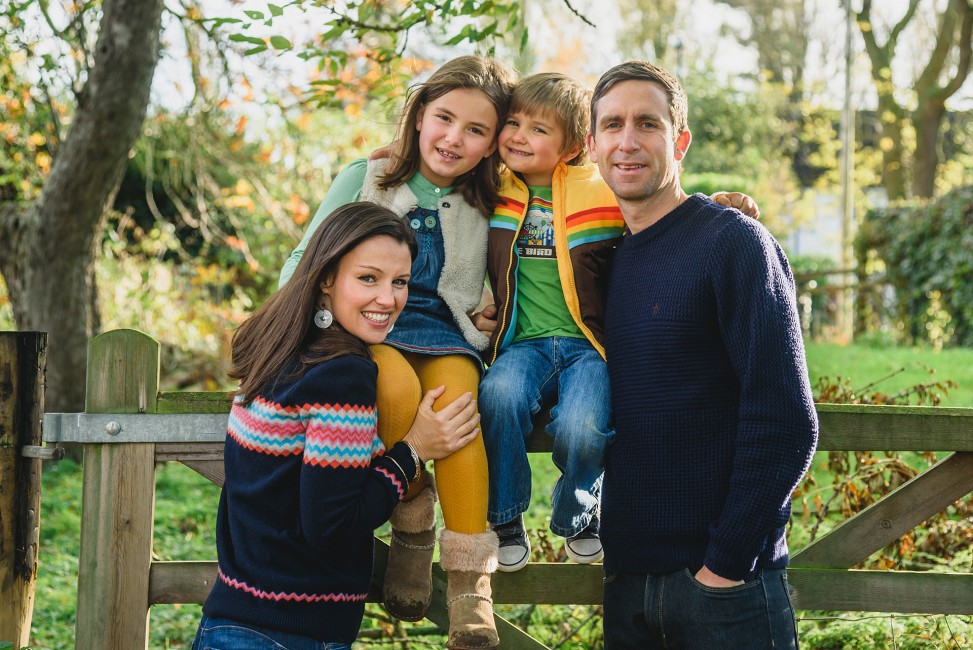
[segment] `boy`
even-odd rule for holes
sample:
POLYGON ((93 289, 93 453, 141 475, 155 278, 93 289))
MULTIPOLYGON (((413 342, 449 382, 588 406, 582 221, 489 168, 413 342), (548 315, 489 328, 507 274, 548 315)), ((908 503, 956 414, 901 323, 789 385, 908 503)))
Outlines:
POLYGON ((598 512, 605 453, 612 436, 609 387, 603 347, 603 309, 610 257, 624 226, 615 198, 593 165, 584 166, 590 95, 580 84, 562 74, 540 73, 521 80, 515 89, 510 113, 498 136, 498 149, 507 169, 501 180, 501 200, 489 225, 488 268, 498 318, 485 359, 490 366, 480 386, 479 405, 490 472, 490 503, 488 517, 500 540, 499 570, 515 572, 527 564, 531 550, 522 519, 530 501, 531 475, 524 442, 532 429, 532 417, 546 403, 556 402, 546 431, 554 438, 553 461, 562 473, 553 490, 550 530, 565 539, 566 554, 577 563, 593 563, 602 558, 598 512))

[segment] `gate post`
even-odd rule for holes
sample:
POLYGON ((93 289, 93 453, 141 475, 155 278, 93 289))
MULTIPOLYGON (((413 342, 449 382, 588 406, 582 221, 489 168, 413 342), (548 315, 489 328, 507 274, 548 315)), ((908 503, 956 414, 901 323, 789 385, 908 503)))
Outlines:
MULTIPOLYGON (((81 544, 79 565, 76 650, 135 650, 148 647, 148 592, 152 545, 155 481, 154 458, 155 445, 151 443, 84 444, 81 544)), ((159 342, 135 330, 115 330, 98 336, 89 341, 85 409, 89 413, 153 413, 156 409, 159 375, 159 342)))
POLYGON ((36 457, 26 457, 23 453, 25 447, 39 447, 41 443, 41 424, 43 417, 47 334, 42 332, 0 332, 0 478, 0 603, 0 641, 13 641, 15 647, 28 646, 36 585, 39 538, 39 514, 41 482, 41 460, 36 457))

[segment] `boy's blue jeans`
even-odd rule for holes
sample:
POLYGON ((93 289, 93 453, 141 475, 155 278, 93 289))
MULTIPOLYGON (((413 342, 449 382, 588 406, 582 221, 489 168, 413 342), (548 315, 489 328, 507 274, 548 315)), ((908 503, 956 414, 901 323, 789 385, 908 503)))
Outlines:
POLYGON ((553 461, 562 474, 555 486, 552 497, 551 531, 567 538, 582 531, 597 511, 607 447, 615 433, 611 423, 609 384, 606 363, 586 339, 563 337, 549 337, 516 342, 505 347, 480 384, 478 405, 489 466, 490 493, 488 519, 493 524, 507 523, 528 509, 531 495, 531 471, 524 442, 532 430, 532 417, 543 405, 556 399, 547 433, 554 438, 553 461))
POLYGON ((719 649, 776 650, 796 650, 798 644, 793 607, 789 597, 789 589, 784 569, 765 569, 742 585, 728 588, 713 588, 702 585, 688 569, 666 574, 642 574, 606 572, 604 591, 604 632, 605 650, 715 650, 719 649))

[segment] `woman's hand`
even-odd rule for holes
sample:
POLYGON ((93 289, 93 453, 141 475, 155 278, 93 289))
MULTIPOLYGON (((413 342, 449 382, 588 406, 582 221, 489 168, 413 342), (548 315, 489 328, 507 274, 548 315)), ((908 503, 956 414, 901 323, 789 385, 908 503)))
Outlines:
POLYGON ((745 215, 759 220, 760 213, 759 208, 753 198, 743 193, 737 192, 718 192, 709 197, 715 202, 725 206, 735 208, 741 211, 745 215))
POLYGON ((433 404, 445 391, 445 385, 426 392, 420 404, 413 424, 403 440, 413 448, 422 461, 435 460, 447 457, 473 440, 479 433, 480 416, 476 411, 476 403, 470 392, 465 393, 439 411, 433 411, 433 404))

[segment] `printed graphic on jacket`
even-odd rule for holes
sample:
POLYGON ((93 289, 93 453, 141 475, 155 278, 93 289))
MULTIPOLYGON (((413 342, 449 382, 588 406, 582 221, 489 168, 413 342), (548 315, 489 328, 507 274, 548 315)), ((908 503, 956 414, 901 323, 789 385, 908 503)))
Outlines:
POLYGON ((556 262, 555 239, 553 217, 553 208, 551 200, 534 196, 530 200, 524 221, 516 242, 517 252, 520 257, 526 259, 544 259, 556 262))

